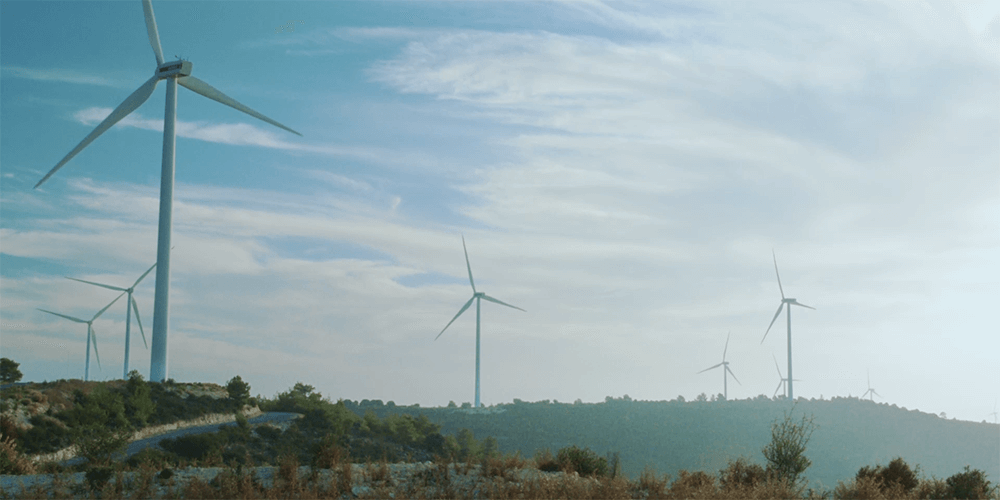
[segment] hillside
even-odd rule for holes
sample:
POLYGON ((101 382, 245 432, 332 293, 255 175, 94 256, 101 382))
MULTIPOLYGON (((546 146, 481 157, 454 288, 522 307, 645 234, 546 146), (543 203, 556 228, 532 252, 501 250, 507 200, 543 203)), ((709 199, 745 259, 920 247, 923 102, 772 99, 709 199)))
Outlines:
POLYGON ((1000 425, 942 419, 935 415, 855 398, 824 400, 773 401, 764 397, 753 400, 704 402, 609 400, 596 404, 570 404, 545 402, 504 404, 482 409, 400 407, 375 401, 345 402, 346 407, 359 414, 370 411, 381 417, 397 413, 422 416, 441 426, 443 433, 453 433, 463 428, 471 429, 477 438, 496 436, 501 452, 520 452, 527 457, 544 448, 555 450, 570 445, 586 446, 600 453, 619 452, 624 472, 633 479, 648 465, 675 478, 679 470, 717 472, 730 460, 742 456, 763 464, 760 449, 770 441, 770 424, 790 410, 794 416, 813 415, 817 426, 806 452, 813 465, 805 472, 812 485, 830 489, 840 480, 852 479, 862 465, 886 464, 898 455, 911 465, 918 465, 925 476, 948 477, 968 465, 986 472, 995 483, 1000 477, 1000 425))

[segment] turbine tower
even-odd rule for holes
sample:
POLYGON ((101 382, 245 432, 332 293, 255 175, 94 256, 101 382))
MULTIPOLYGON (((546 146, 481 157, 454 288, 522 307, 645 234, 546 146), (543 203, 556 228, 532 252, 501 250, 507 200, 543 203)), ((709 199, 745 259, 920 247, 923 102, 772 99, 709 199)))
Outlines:
POLYGON ((738 379, 729 367, 729 363, 726 359, 726 355, 728 348, 729 337, 731 332, 727 336, 722 362, 718 364, 698 372, 699 374, 719 367, 724 367, 723 371, 724 377, 724 398, 728 401, 728 394, 727 373, 733 375, 734 379, 741 385, 738 379))
POLYGON ((151 267, 136 280, 131 287, 125 288, 67 277, 68 279, 101 287, 117 291, 121 291, 128 294, 126 309, 126 329, 123 380, 128 378, 129 359, 130 349, 130 333, 131 313, 134 309, 136 319, 145 345, 148 350, 148 346, 141 323, 139 311, 137 304, 133 296, 134 289, 156 266, 155 262, 151 267))
POLYGON ((160 80, 166 80, 167 87, 166 91, 163 145, 160 190, 156 279, 150 373, 150 381, 161 382, 167 380, 168 368, 169 292, 171 233, 172 229, 172 205, 175 162, 177 91, 178 84, 192 91, 273 125, 301 136, 299 133, 259 113, 229 97, 203 81, 192 76, 192 63, 186 60, 164 61, 153 10, 150 0, 142 1, 148 37, 157 63, 154 75, 129 96, 106 118, 34 186, 37 188, 98 137, 118 122, 137 109, 150 97, 160 80))
POLYGON ((997 423, 997 415, 998 417, 997 408, 997 400, 995 399, 994 411, 992 413, 988 414, 988 416, 992 416, 994 420, 994 423, 997 423))
POLYGON ((442 330, 435 339, 435 342, 452 323, 468 309, 475 300, 476 304, 476 347, 475 396, 475 408, 480 407, 480 301, 482 299, 526 312, 524 309, 511 305, 489 296, 482 292, 476 292, 463 234, 462 239, 470 282, 473 290, 473 295, 446 326, 442 330))
POLYGON ((883 397, 877 393, 871 386, 870 381, 870 370, 868 376, 868 389, 861 397, 862 400, 866 396, 870 397, 870 401, 873 401, 873 396, 877 395, 881 398, 883 397))
POLYGON ((89 381, 89 364, 90 346, 93 345, 98 364, 100 368, 99 354, 97 349, 96 332, 91 324, 98 318, 125 294, 123 293, 93 316, 91 320, 85 320, 42 309, 39 308, 38 310, 70 320, 79 323, 84 323, 88 325, 87 334, 85 374, 84 381, 89 381))
POLYGON ((775 256, 772 249, 772 254, 779 288, 782 298, 781 303, 769 326, 761 342, 762 344, 765 339, 770 329, 781 313, 785 305, 788 304, 787 317, 787 345, 788 373, 787 383, 788 393, 787 395, 788 399, 794 399, 793 394, 793 383, 792 352, 791 329, 791 306, 795 305, 815 310, 815 308, 797 302, 795 298, 787 298, 784 296, 775 256))

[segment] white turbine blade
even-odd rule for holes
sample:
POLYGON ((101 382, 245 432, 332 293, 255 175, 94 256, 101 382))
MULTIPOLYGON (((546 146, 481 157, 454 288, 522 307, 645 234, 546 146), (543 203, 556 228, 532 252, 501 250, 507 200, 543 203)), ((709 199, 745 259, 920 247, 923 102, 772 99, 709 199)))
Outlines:
POLYGON ((150 0, 143 0, 143 6, 144 14, 149 40, 154 52, 155 57, 158 65, 163 64, 164 60, 163 56, 152 6, 150 0))
POLYGON ((781 284, 780 279, 780 275, 778 272, 778 268, 776 262, 776 257, 774 253, 774 250, 772 248, 772 255, 774 260, 774 264, 777 278, 779 286, 779 290, 783 299, 785 298, 781 284))
POLYGON ((139 314, 139 310, 136 302, 134 298, 135 297, 131 297, 131 305, 133 309, 138 326, 144 342, 144 346, 148 349, 148 345, 145 338, 144 333, 139 314))
POLYGON ((155 262, 145 273, 138 278, 132 286, 132 288, 133 288, 139 284, 156 266, 155 262))
POLYGON ((523 309, 501 301, 485 294, 481 295, 481 297, 486 300, 499 304, 526 312, 528 312, 523 309))
POLYGON ((94 349, 99 368, 100 368, 100 362, 98 349, 97 344, 96 335, 96 331, 93 327, 92 324, 88 324, 88 331, 90 335, 90 339, 92 342, 94 349))
POLYGON ((435 339, 439 338, 450 325, 463 313, 471 306, 476 297, 474 295, 460 310, 453 318, 444 328, 435 339))
POLYGON ((736 380, 738 384, 742 385, 739 381, 738 379, 732 371, 727 365, 725 368, 728 373, 734 377, 734 380, 736 380))
POLYGON ((727 333, 727 340, 725 345, 724 352, 723 361, 725 361, 728 348, 728 343, 730 338, 731 332, 731 330, 728 335, 727 333))
POLYGON ((46 310, 38 308, 39 311, 45 312, 54 315, 59 316, 63 318, 68 319, 75 322, 82 323, 88 323, 86 322, 88 321, 77 318, 46 310))
POLYGON ((701 371, 697 372, 699 374, 713 369, 723 365, 723 363, 719 363, 719 364, 713 366, 709 368, 707 368, 701 371))
POLYGON ((783 381, 781 383, 780 381, 777 387, 773 394, 772 397, 776 396, 777 392, 781 389, 783 385, 783 381))
POLYGON ((154 91, 159 79, 155 76, 148 80, 127 98, 67 155, 33 187, 37 188, 60 169, 71 159, 103 133, 143 104, 154 91))
POLYGON ((102 309, 93 317, 91 321, 95 320, 107 310, 123 296, 126 294, 123 292, 110 303, 102 309))
POLYGON ((772 321, 769 326, 761 343, 766 339, 767 334, 768 334, 770 329, 773 325, 776 320, 779 316, 782 311, 784 304, 784 302, 782 302, 772 320, 772 321))
POLYGON ((469 262, 469 258, 468 258, 466 245, 464 239, 464 235, 462 235, 463 249, 465 256, 471 286, 472 286, 474 293, 477 293, 474 285, 473 276, 471 270, 471 266, 469 262))
POLYGON ((73 278, 68 276, 65 278, 72 280, 101 287, 112 290, 119 291, 126 291, 127 289, 110 285, 102 284, 94 282, 73 278))
POLYGON ((774 361, 776 368, 779 374, 779 378, 782 378, 783 380, 783 376, 780 370, 780 368, 776 360, 776 358, 772 353, 772 357, 774 361))
POLYGON ((301 136, 302 134, 267 117, 250 108, 227 96, 205 82, 192 76, 177 77, 177 82, 181 85, 197 93, 250 115, 275 126, 301 136))
POLYGON ((793 302, 792 304, 807 308, 811 309, 816 310, 816 308, 800 303, 796 301, 797 302, 793 302))

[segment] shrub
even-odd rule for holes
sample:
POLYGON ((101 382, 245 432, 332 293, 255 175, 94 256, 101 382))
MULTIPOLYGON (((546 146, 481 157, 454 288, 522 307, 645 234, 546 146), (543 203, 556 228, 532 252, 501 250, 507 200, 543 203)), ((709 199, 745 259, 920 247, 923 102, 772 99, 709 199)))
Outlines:
POLYGON ((919 482, 917 475, 901 457, 897 457, 886 466, 862 467, 858 472, 856 478, 859 481, 865 478, 869 478, 879 483, 879 489, 884 492, 898 488, 907 493, 911 491, 918 486, 919 482))
POLYGON ((720 486, 726 490, 736 490, 744 488, 754 488, 761 484, 767 483, 768 478, 768 474, 764 467, 758 464, 752 463, 744 457, 740 457, 735 461, 729 461, 727 467, 719 471, 719 478, 720 486))
POLYGON ((555 472, 560 470, 559 465, 551 452, 548 448, 547 448, 536 451, 534 458, 535 463, 538 470, 546 472, 555 472))
POLYGON ((986 481, 986 473, 977 469, 970 470, 968 465, 964 467, 964 472, 958 473, 946 479, 949 497, 957 499, 985 499, 989 497, 990 489, 990 481, 986 481))
POLYGON ((557 453, 556 460, 561 470, 568 472, 576 472, 582 476, 605 476, 609 475, 608 461, 607 460, 588 448, 580 448, 574 445, 560 449, 557 453))
POLYGON ((680 470, 678 479, 671 484, 669 492, 671 497, 676 498, 711 498, 715 492, 715 479, 711 476, 701 471, 690 473, 685 470, 680 470))
POLYGON ((34 474, 35 472, 33 463, 26 457, 18 453, 14 439, 9 436, 5 436, 0 439, 0 474, 7 475, 17 475, 34 474))
POLYGON ((801 422, 796 422, 792 420, 789 413, 785 413, 783 420, 772 423, 772 440, 762 451, 765 458, 768 462, 768 470, 776 474, 778 478, 786 480, 790 484, 795 484, 800 476, 812 463, 804 454, 808 442, 816 426, 813 421, 813 417, 803 416, 801 422))

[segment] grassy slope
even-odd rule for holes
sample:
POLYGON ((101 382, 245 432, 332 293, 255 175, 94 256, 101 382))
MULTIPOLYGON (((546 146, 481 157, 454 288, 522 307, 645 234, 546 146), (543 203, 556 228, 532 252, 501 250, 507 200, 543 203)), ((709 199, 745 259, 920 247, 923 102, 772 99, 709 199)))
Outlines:
MULTIPOLYGON (((443 433, 452 433, 461 428, 470 428, 478 438, 497 436, 502 452, 518 451, 529 456, 542 447, 554 450, 573 444, 589 447, 600 453, 620 451, 625 473, 634 478, 647 464, 674 477, 679 469, 717 471, 729 460, 742 455, 763 463, 760 449, 770 441, 770 424, 793 407, 790 403, 762 399, 724 402, 644 402, 616 400, 598 404, 521 403, 492 407, 503 412, 477 413, 456 409, 348 405, 354 412, 373 411, 380 416, 392 413, 424 414, 433 422, 441 424, 443 433)), ((1000 480, 1000 428, 996 425, 941 419, 934 415, 851 398, 797 402, 792 416, 813 415, 818 426, 805 454, 814 462, 806 474, 813 484, 832 489, 838 480, 852 479, 862 465, 886 464, 899 455, 911 465, 919 465, 924 475, 944 478, 961 471, 965 464, 985 471, 994 482, 1000 480)))

